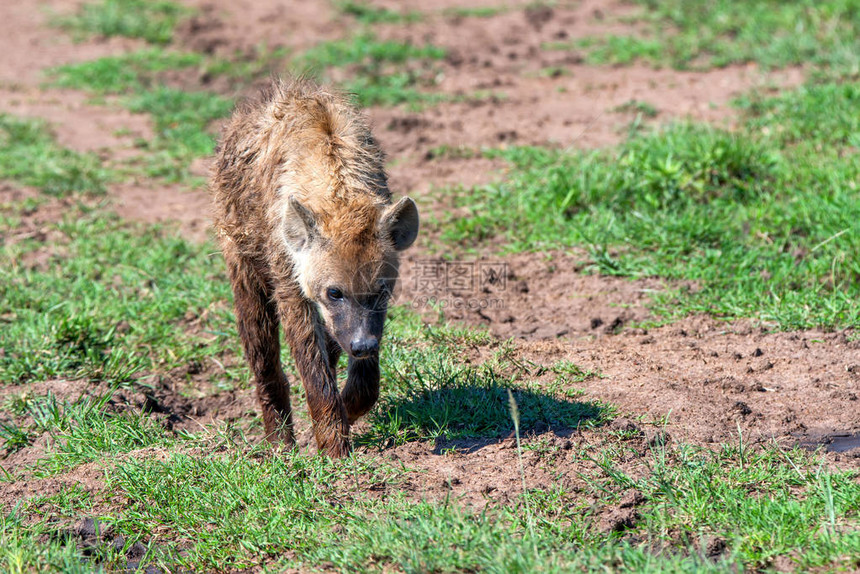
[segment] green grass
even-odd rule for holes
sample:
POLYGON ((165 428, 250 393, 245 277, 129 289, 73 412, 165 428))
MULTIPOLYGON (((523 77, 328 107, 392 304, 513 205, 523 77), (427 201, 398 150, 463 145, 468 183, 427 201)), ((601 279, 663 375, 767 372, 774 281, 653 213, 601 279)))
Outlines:
POLYGON ((456 349, 465 347, 462 336, 451 334, 415 331, 414 317, 395 309, 387 337, 383 377, 386 382, 379 405, 368 417, 370 429, 355 439, 360 444, 375 447, 391 446, 414 440, 457 440, 505 436, 514 430, 508 407, 508 389, 512 390, 519 405, 521 427, 525 429, 565 429, 601 424, 614 411, 610 407, 590 402, 577 402, 570 386, 594 374, 564 365, 551 366, 549 370, 559 376, 555 388, 531 382, 532 371, 524 371, 506 355, 476 368, 451 359, 456 349), (435 343, 427 349, 415 351, 416 345, 425 345, 429 336, 435 343))
POLYGON ((21 574, 35 570, 65 572, 72 574, 84 574, 92 571, 91 567, 84 562, 84 556, 71 542, 68 536, 62 536, 57 530, 42 522, 27 525, 20 514, 12 513, 10 514, 0 514, 0 569, 11 574, 21 574))
MULTIPOLYGON (((643 10, 633 19, 649 23, 648 34, 627 36, 611 35, 587 38, 576 42, 573 47, 584 49, 589 63, 623 65, 639 60, 658 66, 669 66, 679 69, 699 69, 755 62, 766 68, 808 65, 842 75, 856 75, 860 69, 860 6, 855 0, 833 0, 822 2, 807 0, 776 1, 772 0, 752 0, 743 3, 743 7, 729 0, 636 0, 643 10)), ((546 47, 556 50, 564 46, 553 44, 546 47)))
POLYGON ((180 181, 188 178, 187 168, 194 159, 211 155, 215 147, 215 137, 209 126, 214 121, 229 116, 233 108, 233 101, 207 92, 191 92, 162 86, 135 94, 125 101, 130 111, 150 114, 155 124, 156 136, 142 147, 150 153, 146 156, 146 173, 150 176, 162 177, 170 181, 180 181))
MULTIPOLYGON (((190 244, 157 228, 147 229, 128 225, 110 216, 70 209, 65 221, 50 227, 55 238, 44 266, 28 267, 27 255, 40 247, 36 244, 15 244, 0 252, 0 314, 15 318, 0 331, 0 345, 5 351, 0 360, 0 379, 7 385, 63 377, 121 382, 129 380, 143 369, 160 368, 166 370, 221 352, 203 330, 232 332, 231 317, 226 309, 229 290, 222 267, 212 263, 211 248, 190 244), (205 312, 208 319, 196 333, 185 327, 187 316, 198 317, 205 312)), ((214 337, 225 341, 232 337, 227 333, 214 337)), ((10 229, 0 231, 4 235, 12 233, 10 229)))
POLYGON ((461 18, 489 18, 504 12, 510 9, 506 6, 491 6, 489 7, 460 7, 450 8, 443 10, 443 15, 448 17, 461 18))
POLYGON ((568 153, 532 148, 515 148, 489 153, 509 160, 513 167, 505 182, 457 193, 457 203, 470 210, 470 215, 445 222, 444 237, 472 246, 495 236, 517 251, 579 246, 587 248, 594 271, 611 274, 695 281, 695 285, 655 297, 655 308, 669 318, 704 312, 728 318, 753 317, 785 329, 814 327, 856 327, 860 322, 858 291, 860 235, 858 204, 860 161, 852 151, 860 132, 857 84, 818 84, 774 97, 753 96, 742 102, 750 115, 736 134, 702 126, 673 125, 645 135, 634 135, 618 149, 568 153))
POLYGON ((157 445, 165 448, 175 441, 153 417, 146 413, 128 411, 114 406, 116 386, 94 394, 85 393, 73 400, 60 400, 50 391, 45 395, 36 395, 25 391, 6 402, 6 422, 0 423, 0 438, 5 439, 3 446, 8 454, 30 445, 45 434, 49 437, 50 449, 37 463, 35 468, 37 476, 48 476, 57 474, 84 463, 103 460, 105 456, 114 457, 137 449, 157 445), (9 436, 12 429, 16 434, 14 442, 9 436))
POLYGON ((780 147, 789 147, 802 155, 816 155, 838 159, 840 155, 851 152, 851 148, 860 147, 860 123, 856 111, 860 103, 860 83, 854 82, 839 83, 810 83, 794 91, 775 95, 750 94, 740 99, 737 104, 749 115, 748 126, 751 131, 756 131, 776 142, 780 147))
POLYGON ((101 0, 82 5, 76 15, 59 19, 60 26, 79 36, 86 37, 95 35, 104 37, 119 36, 142 39, 155 44, 167 44, 172 40, 176 24, 183 18, 192 13, 190 9, 178 3, 167 0, 101 0))
POLYGON ((125 94, 143 90, 158 84, 159 74, 168 71, 202 66, 204 57, 196 53, 186 53, 171 51, 160 48, 149 48, 138 51, 75 64, 71 64, 48 70, 48 75, 54 85, 82 90, 101 95, 125 94))
POLYGON ((174 52, 153 48, 148 50, 59 67, 49 72, 56 85, 84 90, 100 96, 119 96, 118 103, 133 112, 151 114, 154 123, 155 137, 139 144, 145 153, 139 162, 145 176, 163 178, 168 181, 190 181, 188 167, 194 159, 213 154, 216 139, 208 126, 214 121, 228 116, 233 106, 233 101, 213 93, 202 91, 188 91, 164 85, 160 78, 165 71, 205 66, 205 62, 200 54, 174 52))
POLYGON ((421 13, 413 11, 408 11, 404 12, 370 6, 366 2, 350 0, 334 0, 334 6, 341 12, 354 18, 360 23, 370 25, 384 23, 406 23, 420 21, 422 17, 421 13))
POLYGON ((413 108, 447 99, 444 95, 429 92, 422 88, 430 87, 435 83, 432 62, 445 57, 446 53, 443 49, 430 45, 420 46, 392 41, 378 41, 371 32, 361 32, 348 39, 325 42, 314 47, 293 59, 292 67, 297 72, 320 76, 323 80, 327 80, 327 70, 331 68, 349 68, 348 79, 342 82, 341 87, 357 96, 358 104, 365 106, 381 105, 388 106, 407 104, 413 108))
POLYGON ((655 118, 659 113, 656 107, 649 103, 644 101, 634 100, 630 100, 617 107, 612 111, 620 112, 635 113, 640 114, 647 118, 655 118))
MULTIPOLYGON (((392 309, 382 359, 383 397, 355 442, 372 448, 341 462, 289 451, 275 455, 242 432, 243 422, 176 434, 123 398, 193 360, 238 360, 239 352, 223 265, 210 246, 194 246, 154 228, 127 224, 105 214, 79 208, 55 227, 63 236, 52 248, 63 252, 63 264, 34 268, 12 263, 37 243, 4 254, 0 316, 16 318, 0 334, 0 380, 16 386, 3 402, 0 434, 9 452, 48 436, 42 461, 4 475, 5 482, 50 480, 84 463, 95 462, 107 479, 93 494, 67 487, 56 495, 23 500, 0 520, 0 568, 26 572, 46 563, 70 571, 90 566, 69 534, 70 525, 87 516, 98 518, 129 546, 139 541, 148 549, 144 562, 167 569, 224 570, 266 565, 270 570, 327 565, 345 571, 437 571, 562 572, 608 565, 620 572, 724 572, 769 567, 777 557, 791 557, 799 569, 857 567, 860 488, 854 474, 827 471, 818 457, 773 446, 751 448, 740 441, 712 452, 677 443, 648 448, 640 438, 624 435, 599 424, 614 414, 611 406, 581 401, 575 385, 593 374, 567 361, 544 365, 523 361, 512 344, 497 344, 487 333, 451 326, 428 327, 408 308, 392 309), (522 434, 535 430, 580 428, 582 442, 568 451, 539 437, 525 440, 524 453, 556 477, 545 484, 533 484, 526 472, 526 493, 494 502, 478 514, 453 501, 418 501, 406 486, 421 477, 408 464, 392 463, 374 451, 413 440, 435 440, 440 447, 476 444, 506 435, 513 428, 506 390, 517 400, 522 434), (606 530, 599 519, 633 488, 644 497, 627 529, 606 530), (31 383, 56 377, 84 378, 84 395, 65 398, 31 392, 31 383), (105 364, 116 354, 140 361, 121 375, 111 375, 105 364), (723 539, 727 550, 714 561, 704 555, 705 540, 723 539), (487 359, 467 363, 469 348, 487 359), (200 323, 189 329, 189 316, 200 323)), ((103 568, 123 568, 127 559, 108 541, 87 553, 103 568)), ((753 187, 739 197, 741 208, 758 197, 753 187)), ((707 187, 697 201, 720 197, 707 187)), ((302 390, 294 388, 294 405, 304 402, 302 390)), ((213 375, 229 381, 235 369, 213 375)))
POLYGON ((36 187, 46 194, 56 196, 65 196, 78 193, 99 194, 104 193, 106 184, 111 178, 110 172, 102 167, 97 157, 92 154, 77 153, 57 145, 46 123, 39 120, 20 118, 5 114, 0 114, 0 179, 8 179, 24 185, 36 187))
MULTIPOLYGON (((798 570, 857 568, 860 548, 860 489, 855 474, 825 471, 816 456, 771 446, 753 451, 740 442, 713 452, 681 444, 641 451, 636 443, 592 433, 579 451, 545 452, 543 464, 564 460, 579 469, 576 479, 530 486, 526 493, 506 503, 491 500, 483 513, 471 512, 450 501, 421 501, 408 498, 401 487, 415 471, 362 455, 339 461, 290 453, 271 456, 235 435, 192 439, 158 457, 129 457, 108 464, 105 490, 97 496, 111 511, 94 515, 130 544, 139 541, 150 547, 149 562, 168 569, 225 570, 265 565, 270 570, 324 565, 345 571, 425 571, 564 572, 608 566, 619 572, 722 572, 772 568, 777 557, 787 557, 798 570), (640 492, 641 501, 628 528, 613 531, 602 526, 599 518, 630 491, 640 492), (725 550, 713 559, 705 554, 708 539, 724 541, 725 550), (389 494, 380 498, 366 495, 370 485, 389 494), (620 469, 615 464, 622 458, 635 461, 620 469)), ((5 537, 27 567, 47 557, 28 555, 19 541, 30 532, 46 532, 52 525, 43 519, 25 527, 14 514, 1 523, 5 537)), ((63 493, 53 499, 28 502, 23 508, 74 517, 72 496, 63 493)), ((74 550, 58 536, 58 543, 43 550, 51 560, 74 560, 74 550)), ((101 550, 102 565, 117 566, 121 558, 101 550)))

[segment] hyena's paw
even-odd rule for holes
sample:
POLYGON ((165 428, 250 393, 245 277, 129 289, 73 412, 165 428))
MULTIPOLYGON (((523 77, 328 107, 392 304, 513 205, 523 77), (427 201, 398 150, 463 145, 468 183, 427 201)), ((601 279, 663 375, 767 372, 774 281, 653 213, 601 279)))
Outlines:
POLYGON ((267 442, 274 448, 278 450, 290 450, 296 446, 296 441, 293 433, 287 429, 283 431, 270 433, 266 437, 267 442))
POLYGON ((325 452, 326 455, 332 458, 341 458, 345 457, 349 455, 351 450, 351 446, 349 440, 344 440, 334 445, 330 445, 325 452))
POLYGON ((350 442, 348 437, 339 432, 330 434, 326 437, 321 437, 317 434, 317 439, 318 451, 332 458, 341 458, 349 455, 351 448, 350 442))
POLYGON ((288 450, 294 447, 296 442, 291 422, 280 422, 280 424, 273 424, 267 425, 265 440, 274 448, 284 450, 288 450))

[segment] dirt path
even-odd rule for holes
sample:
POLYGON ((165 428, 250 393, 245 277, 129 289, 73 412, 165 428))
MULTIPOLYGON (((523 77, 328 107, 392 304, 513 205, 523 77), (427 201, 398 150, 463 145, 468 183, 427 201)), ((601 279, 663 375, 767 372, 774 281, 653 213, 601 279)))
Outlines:
MULTIPOLYGON (((447 317, 490 327, 494 335, 523 339, 518 349, 541 364, 567 359, 603 374, 582 384, 589 397, 616 403, 624 410, 653 419, 668 418, 672 434, 701 443, 729 440, 739 429, 758 437, 808 442, 842 433, 860 433, 860 353, 857 343, 838 333, 762 333, 742 323, 726 324, 698 317, 647 332, 624 326, 648 319, 648 293, 666 286, 655 280, 637 282, 584 274, 576 254, 554 254, 552 262, 532 255, 495 260, 507 264, 512 274, 499 309, 449 310, 447 317)), ((391 159, 391 182, 396 193, 414 195, 428 213, 446 209, 434 190, 451 184, 473 185, 505 177, 502 164, 485 159, 436 157, 430 152, 440 146, 475 148, 517 144, 588 148, 619 142, 635 114, 616 110, 630 100, 646 102, 658 110, 657 123, 685 117, 725 125, 733 123, 729 99, 757 85, 797 85, 803 78, 798 69, 765 76, 754 67, 732 67, 705 73, 684 73, 640 67, 598 68, 585 65, 574 51, 541 49, 548 42, 568 41, 596 32, 619 32, 630 27, 617 18, 631 9, 610 1, 589 0, 567 7, 505 10, 488 18, 457 17, 443 11, 464 2, 387 3, 430 13, 419 22, 376 27, 379 37, 440 45, 450 50, 440 68, 438 90, 454 95, 483 90, 497 95, 480 101, 443 103, 420 112, 375 107, 368 112, 391 159)), ((61 144, 83 151, 94 151, 115 162, 130 156, 135 138, 151 135, 149 119, 112 106, 92 106, 81 93, 42 87, 44 68, 140 48, 140 42, 113 39, 76 43, 49 25, 49 12, 69 12, 81 3, 69 0, 43 1, 46 10, 34 10, 25 3, 6 2, 0 10, 0 30, 7 56, 0 60, 0 111, 49 119, 61 144)), ((178 46, 218 54, 251 53, 258 45, 303 49, 318 41, 346 35, 355 25, 334 13, 327 3, 192 1, 202 12, 178 31, 178 46)), ((195 240, 204 239, 208 225, 206 192, 147 180, 114 185, 109 192, 122 216, 147 221, 179 220, 181 233, 195 240)), ((446 249, 429 235, 409 259, 414 263, 446 249)), ((473 8, 497 3, 472 1, 473 8)))

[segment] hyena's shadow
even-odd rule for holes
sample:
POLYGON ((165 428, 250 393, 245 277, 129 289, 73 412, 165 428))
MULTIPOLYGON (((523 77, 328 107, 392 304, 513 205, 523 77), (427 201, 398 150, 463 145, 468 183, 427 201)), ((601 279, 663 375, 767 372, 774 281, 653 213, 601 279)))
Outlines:
POLYGON ((524 437, 549 432, 565 437, 584 425, 599 425, 605 420, 605 409, 599 403, 572 399, 537 389, 526 389, 493 383, 443 384, 435 388, 412 389, 404 395, 383 396, 379 404, 367 417, 367 425, 353 437, 357 445, 382 448, 409 441, 435 439, 438 450, 454 447, 461 451, 472 452, 512 435, 515 428, 508 390, 509 388, 516 404, 520 435, 524 437))

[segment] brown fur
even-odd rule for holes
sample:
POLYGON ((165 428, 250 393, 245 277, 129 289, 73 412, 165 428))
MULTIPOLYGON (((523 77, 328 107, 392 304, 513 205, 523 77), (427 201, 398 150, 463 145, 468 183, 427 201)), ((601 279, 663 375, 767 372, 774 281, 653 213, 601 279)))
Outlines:
MULTIPOLYGON (((414 222, 406 227, 412 238, 397 245, 398 212, 393 214, 382 155, 365 121, 343 96, 302 79, 289 82, 276 81, 259 99, 239 107, 224 130, 211 183, 215 212, 215 227, 224 254, 234 295, 239 334, 256 383, 267 435, 272 442, 293 443, 289 385, 281 367, 278 327, 281 323, 305 387, 318 448, 334 457, 347 454, 349 425, 370 409, 378 397, 379 366, 377 357, 359 360, 350 357, 347 383, 342 394, 338 391, 335 370, 341 349, 349 345, 350 333, 338 309, 346 309, 369 325, 361 298, 383 285, 382 267, 394 270, 396 280, 397 250, 411 243, 417 230, 417 213, 410 199, 414 222), (326 301, 324 294, 333 284, 349 296, 349 308, 326 301)), ((381 319, 375 315, 381 337, 381 319)))

